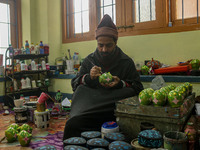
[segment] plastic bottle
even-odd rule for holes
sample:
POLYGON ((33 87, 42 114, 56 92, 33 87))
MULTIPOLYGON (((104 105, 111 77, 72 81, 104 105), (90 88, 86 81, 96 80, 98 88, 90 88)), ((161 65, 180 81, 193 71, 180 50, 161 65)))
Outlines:
POLYGON ((35 46, 35 54, 39 54, 40 52, 39 51, 39 47, 38 42, 35 46))
POLYGON ((17 91, 18 89, 17 82, 15 78, 14 80, 14 91, 17 91))
POLYGON ((26 82, 23 77, 21 80, 21 89, 25 89, 26 87, 26 82))
POLYGON ((25 69, 25 65, 24 61, 21 61, 21 71, 24 71, 25 69))
POLYGON ((41 65, 42 63, 42 70, 46 70, 46 63, 43 59, 41 65))
POLYGON ((11 44, 8 45, 10 46, 6 49, 9 51, 9 56, 12 57, 14 52, 14 50, 11 44))
POLYGON ((45 44, 44 47, 44 54, 49 54, 49 48, 48 44, 45 44))
POLYGON ((35 54, 35 48, 33 43, 31 43, 30 49, 30 53, 33 54, 35 54))
POLYGON ((17 62, 16 66, 17 72, 20 72, 21 71, 21 67, 18 59, 17 62))
POLYGON ((30 78, 26 77, 26 88, 31 88, 31 85, 30 78))
POLYGON ((32 60, 31 63, 31 70, 36 70, 36 65, 34 60, 32 60))
POLYGON ((40 54, 44 54, 44 47, 42 41, 40 41, 40 54))
POLYGON ((30 54, 30 52, 28 40, 26 40, 25 45, 26 54, 30 54))

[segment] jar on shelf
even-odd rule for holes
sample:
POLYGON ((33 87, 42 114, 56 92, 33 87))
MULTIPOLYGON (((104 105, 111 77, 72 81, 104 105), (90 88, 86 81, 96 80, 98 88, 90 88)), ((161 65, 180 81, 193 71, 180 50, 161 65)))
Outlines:
POLYGON ((41 81, 42 80, 38 80, 37 83, 37 87, 41 87, 42 86, 41 81))
POLYGON ((47 86, 48 88, 49 84, 49 79, 45 79, 45 83, 44 81, 45 86, 47 86))

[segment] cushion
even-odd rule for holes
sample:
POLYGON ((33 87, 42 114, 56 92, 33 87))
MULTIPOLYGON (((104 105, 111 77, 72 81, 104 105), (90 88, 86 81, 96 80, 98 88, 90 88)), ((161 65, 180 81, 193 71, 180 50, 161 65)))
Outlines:
POLYGON ((106 133, 104 136, 104 137, 107 141, 111 143, 111 142, 116 141, 121 141, 125 140, 125 136, 123 134, 119 133, 115 132, 117 133, 106 133))
POLYGON ((88 148, 80 146, 74 145, 67 145, 69 146, 65 146, 64 149, 65 150, 88 150, 88 148))
POLYGON ((132 150, 133 149, 131 145, 129 143, 122 141, 116 141, 112 142, 109 146, 109 150, 132 150))
POLYGON ((85 138, 87 140, 94 138, 100 138, 101 136, 101 132, 97 131, 86 131, 81 133, 81 137, 85 138))
POLYGON ((103 148, 107 149, 109 144, 110 143, 106 140, 101 138, 94 138, 87 141, 87 146, 89 149, 96 148, 103 148))
POLYGON ((145 131, 141 131, 138 136, 138 143, 143 146, 146 147, 156 148, 161 147, 163 143, 163 139, 162 136, 159 131, 153 130, 143 130, 145 131))

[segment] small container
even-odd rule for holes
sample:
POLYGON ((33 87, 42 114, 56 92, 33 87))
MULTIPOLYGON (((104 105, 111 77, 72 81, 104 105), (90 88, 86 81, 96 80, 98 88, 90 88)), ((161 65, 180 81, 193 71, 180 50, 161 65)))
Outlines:
POLYGON ((45 83, 44 81, 45 86, 47 86, 48 88, 49 84, 49 79, 45 79, 45 83))
POLYGON ((30 101, 37 101, 38 97, 37 99, 37 96, 30 96, 30 101))
POLYGON ((36 88, 36 84, 35 80, 32 80, 32 88, 36 88))
POLYGON ((87 141, 87 147, 90 149, 97 148, 101 148, 108 149, 109 143, 107 140, 100 138, 94 138, 87 141))
POLYGON ((109 150, 132 150, 133 149, 131 145, 129 143, 122 141, 116 141, 112 142, 109 146, 109 150))
POLYGON ((101 128, 102 138, 104 138, 104 134, 109 133, 119 132, 119 127, 116 122, 112 121, 108 121, 110 122, 105 122, 102 126, 101 128))
POLYGON ((37 83, 37 87, 41 87, 42 86, 41 81, 42 80, 38 80, 37 83))
POLYGON ((94 138, 100 138, 101 136, 101 132, 97 131, 86 131, 81 133, 81 137, 85 138, 87 140, 94 138))
POLYGON ((50 68, 49 63, 46 63, 46 70, 50 70, 50 68))
POLYGON ((86 140, 84 138, 80 137, 73 137, 69 138, 63 141, 64 145, 65 146, 72 145, 81 146, 85 147, 86 145, 86 140))

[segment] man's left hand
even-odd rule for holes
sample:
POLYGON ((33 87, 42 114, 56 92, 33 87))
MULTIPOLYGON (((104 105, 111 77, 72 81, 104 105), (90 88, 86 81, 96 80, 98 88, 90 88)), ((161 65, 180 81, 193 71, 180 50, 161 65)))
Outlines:
POLYGON ((117 86, 120 81, 120 79, 116 76, 112 76, 113 80, 112 82, 108 83, 101 83, 101 85, 107 88, 111 88, 117 86))

